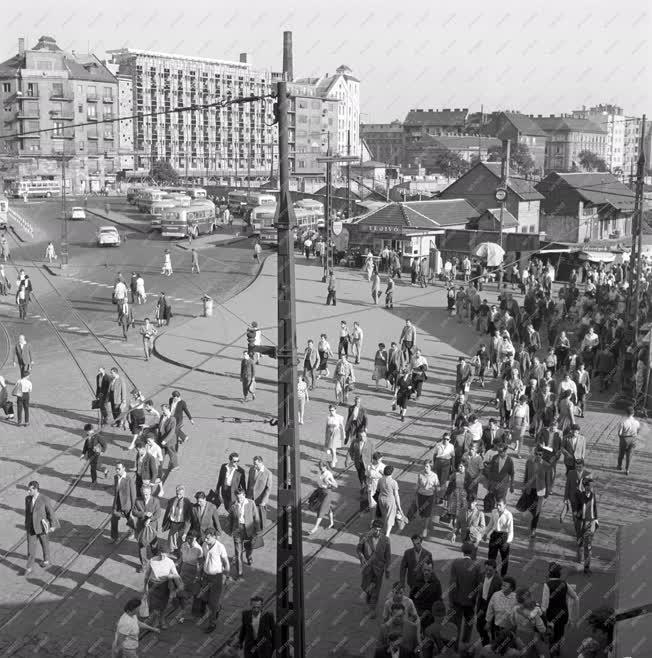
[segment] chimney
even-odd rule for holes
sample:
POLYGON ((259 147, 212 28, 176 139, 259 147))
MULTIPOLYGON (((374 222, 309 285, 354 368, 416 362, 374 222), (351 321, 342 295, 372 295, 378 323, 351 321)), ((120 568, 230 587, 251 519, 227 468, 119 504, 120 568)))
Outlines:
POLYGON ((247 63, 247 53, 240 53, 239 58, 239 62, 242 63, 247 63))
POLYGON ((19 38, 18 41, 18 54, 21 55, 25 53, 25 39, 23 38, 19 38))
POLYGON ((293 81, 293 60, 292 37, 292 31, 284 31, 283 36, 283 72, 287 81, 293 81))

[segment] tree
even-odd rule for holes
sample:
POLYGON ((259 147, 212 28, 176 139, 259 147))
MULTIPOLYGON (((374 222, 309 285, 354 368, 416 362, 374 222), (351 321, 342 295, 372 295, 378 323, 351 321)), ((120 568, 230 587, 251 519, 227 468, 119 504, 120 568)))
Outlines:
MULTIPOLYGON (((533 159, 526 144, 518 143, 512 143, 510 150, 510 171, 514 172, 521 175, 526 176, 530 175, 535 169, 535 164, 533 159)), ((490 146, 487 152, 487 160, 490 162, 501 162, 503 157, 503 149, 501 145, 490 146)))
POLYGON ((469 169, 469 163, 456 153, 448 149, 445 149, 437 154, 435 158, 435 167, 448 178, 457 178, 469 169))
POLYGON ((153 164, 148 175, 158 183, 172 183, 178 181, 178 175, 176 171, 169 162, 162 160, 156 160, 153 164))
POLYGON ((608 172, 606 161, 593 152, 588 150, 583 150, 578 155, 578 160, 583 169, 586 171, 608 172))

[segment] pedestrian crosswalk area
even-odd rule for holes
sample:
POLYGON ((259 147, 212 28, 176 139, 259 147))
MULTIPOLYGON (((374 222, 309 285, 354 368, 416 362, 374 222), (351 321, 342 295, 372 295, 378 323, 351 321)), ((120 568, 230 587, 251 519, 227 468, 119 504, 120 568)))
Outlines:
MULTIPOLYGON (((72 276, 65 276, 66 279, 89 285, 109 289, 113 289, 113 284, 104 283, 72 276)), ((180 297, 177 297, 166 295, 169 302, 183 303, 191 305, 198 305, 202 303, 200 299, 191 300, 180 297)), ((156 301, 157 297, 156 293, 150 293, 148 296, 148 300, 152 301, 156 301)))

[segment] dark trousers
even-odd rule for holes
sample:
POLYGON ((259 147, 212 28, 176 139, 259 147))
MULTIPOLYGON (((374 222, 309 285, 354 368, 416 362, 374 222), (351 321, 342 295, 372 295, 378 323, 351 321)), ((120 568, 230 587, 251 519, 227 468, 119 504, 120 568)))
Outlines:
POLYGON ((344 354, 348 356, 349 343, 348 338, 344 337, 340 337, 338 347, 338 359, 344 354))
POLYGON ((139 554, 141 565, 144 568, 147 564, 151 555, 156 549, 158 545, 158 537, 156 537, 149 543, 142 543, 139 539, 138 546, 139 554))
POLYGON ((629 471, 631 459, 631 456, 635 446, 635 437, 625 437, 619 439, 618 467, 620 470, 625 460, 625 469, 629 471))
POLYGON ((27 303, 28 302, 20 300, 18 305, 19 307, 19 318, 22 319, 26 319, 27 315, 27 303))
POLYGON ((251 538, 248 538, 246 534, 245 526, 241 525, 239 530, 236 530, 233 535, 234 549, 234 565, 237 573, 240 577, 243 573, 242 554, 244 551, 247 560, 250 560, 252 556, 252 543, 251 538))
POLYGON ((50 557, 49 550, 49 541, 47 533, 33 534, 28 532, 27 537, 27 543, 28 555, 26 568, 29 569, 33 567, 36 559, 36 554, 37 544, 40 543, 42 550, 44 561, 49 561, 50 557))
POLYGON ((453 620, 458 629, 458 644, 461 642, 467 643, 470 639, 473 628, 473 622, 475 611, 474 605, 464 606, 456 604, 453 604, 453 620))
POLYGON ((311 390, 314 388, 315 381, 314 368, 304 367, 303 375, 306 382, 311 390))
POLYGON ((132 519, 130 513, 117 510, 113 510, 111 518, 111 526, 110 531, 112 539, 117 540, 119 535, 119 522, 121 518, 124 518, 128 526, 133 534, 134 528, 134 524, 132 519))
POLYGON ((259 526, 261 529, 265 527, 267 514, 266 511, 266 505, 262 505, 256 504, 256 508, 259 520, 259 526))
POLYGON ((165 446, 163 446, 169 458, 169 469, 177 468, 179 464, 177 449, 176 438, 168 441, 165 446))
POLYGON ((30 393, 26 392, 21 395, 23 396, 17 397, 17 420, 18 424, 22 423, 23 417, 23 413, 24 415, 25 423, 29 423, 29 413, 30 393))
POLYGON ((329 290, 327 294, 326 303, 326 305, 331 305, 336 306, 336 291, 334 290, 329 290))
POLYGON ((20 362, 18 363, 21 375, 21 378, 26 376, 30 371, 30 364, 28 363, 20 362))
POLYGON ((492 532, 489 539, 488 554, 488 559, 496 559, 499 553, 501 557, 501 575, 504 576, 507 574, 509 563, 510 544, 507 541, 507 533, 501 532, 492 532))
POLYGON ((108 422, 110 417, 112 417, 112 406, 109 400, 100 398, 100 407, 101 421, 103 425, 108 422))
POLYGON ((365 488, 367 483, 366 474, 366 467, 363 461, 355 461, 354 464, 357 473, 361 488, 365 488))
POLYGON ((203 597, 206 601, 210 612, 209 621, 213 624, 221 609, 220 602, 223 586, 223 573, 217 574, 204 574, 202 581, 202 589, 205 589, 205 593, 203 597))
POLYGON ((89 463, 91 480, 95 484, 97 480, 97 472, 99 467, 100 461, 100 454, 95 453, 88 459, 89 463))
POLYGON ((412 358, 412 352, 414 348, 414 341, 403 340, 402 349, 405 352, 407 352, 407 356, 408 360, 412 358))
POLYGON ((490 635, 487 626, 486 613, 488 605, 488 601, 484 602, 479 606, 477 613, 476 622, 476 627, 480 636, 483 646, 490 642, 490 635))

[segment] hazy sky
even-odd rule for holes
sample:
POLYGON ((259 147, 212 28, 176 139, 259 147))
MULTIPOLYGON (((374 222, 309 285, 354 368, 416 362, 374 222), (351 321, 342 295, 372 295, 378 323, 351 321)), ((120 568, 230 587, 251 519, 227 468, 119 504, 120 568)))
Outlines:
POLYGON ((105 50, 126 46, 183 54, 237 60, 239 52, 247 52, 255 65, 280 71, 282 55, 282 31, 289 28, 294 34, 294 77, 331 72, 344 62, 361 78, 361 111, 364 122, 402 119, 410 108, 468 107, 472 110, 511 109, 538 114, 568 112, 586 105, 608 102, 620 104, 628 115, 652 114, 651 54, 652 14, 646 1, 554 0, 535 3, 507 0, 497 3, 475 0, 452 3, 377 0, 373 2, 304 0, 300 2, 251 0, 231 3, 197 0, 188 3, 114 0, 105 5, 65 1, 31 0, 21 9, 17 2, 4 14, 0 33, 0 56, 4 59, 16 53, 18 36, 25 36, 30 46, 43 34, 54 36, 63 49, 90 50, 102 56, 105 50))

